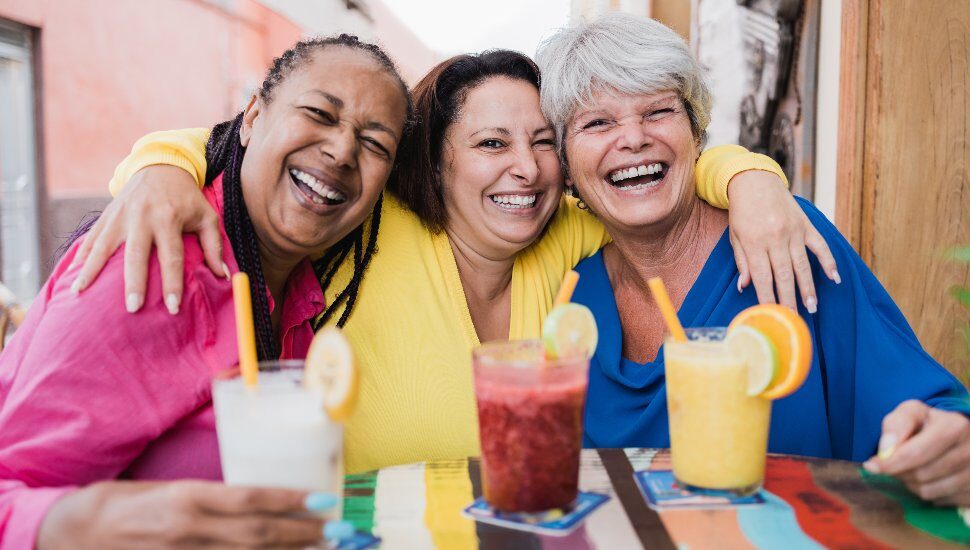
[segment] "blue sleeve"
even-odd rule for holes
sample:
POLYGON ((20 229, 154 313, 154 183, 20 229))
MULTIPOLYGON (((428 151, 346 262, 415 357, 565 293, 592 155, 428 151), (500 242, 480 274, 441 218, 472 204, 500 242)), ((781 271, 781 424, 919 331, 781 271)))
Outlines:
POLYGON ((966 388, 924 350, 902 313, 884 288, 851 246, 828 219, 806 200, 798 199, 803 209, 828 244, 837 263, 842 282, 838 286, 827 278, 817 262, 813 263, 819 311, 814 317, 812 329, 816 340, 816 349, 826 394, 826 409, 832 434, 833 452, 836 457, 864 461, 874 453, 881 430, 881 419, 904 400, 916 399, 941 409, 961 412, 970 416, 970 399, 966 388))

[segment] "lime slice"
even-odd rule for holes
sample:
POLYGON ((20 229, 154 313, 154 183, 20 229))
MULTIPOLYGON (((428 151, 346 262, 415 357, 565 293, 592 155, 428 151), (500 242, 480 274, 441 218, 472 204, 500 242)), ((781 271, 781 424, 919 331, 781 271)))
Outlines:
POLYGON ((778 355, 774 344, 762 331, 745 325, 730 328, 727 335, 727 344, 734 353, 746 362, 748 370, 748 383, 747 394, 753 396, 758 395, 765 391, 772 383, 776 376, 779 369, 778 355))
POLYGON ((598 332, 594 317, 589 309, 582 305, 574 303, 567 303, 554 307, 547 316, 542 328, 542 341, 549 358, 575 357, 580 356, 588 358, 592 356, 595 351, 598 339, 598 332))
POLYGON ((309 348, 305 364, 303 383, 308 390, 316 392, 322 396, 324 409, 333 421, 345 421, 353 411, 358 390, 358 377, 351 346, 340 330, 335 328, 325 328, 316 334, 309 348))

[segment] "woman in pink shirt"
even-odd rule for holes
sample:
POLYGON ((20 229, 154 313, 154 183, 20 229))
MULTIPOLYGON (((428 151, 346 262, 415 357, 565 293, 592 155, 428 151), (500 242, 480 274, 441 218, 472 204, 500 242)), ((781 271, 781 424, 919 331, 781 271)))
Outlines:
MULTIPOLYGON (((326 270, 327 257, 313 265, 308 258, 361 246, 364 220, 372 213, 379 220, 380 198, 412 110, 406 87, 388 57, 377 47, 345 35, 336 38, 302 41, 278 59, 243 114, 214 128, 207 152, 211 165, 204 194, 221 218, 223 262, 207 261, 195 236, 184 237, 184 296, 174 322, 163 299, 157 259, 152 262, 149 288, 141 312, 131 318, 122 303, 125 268, 122 251, 117 251, 81 301, 73 290, 79 267, 71 265, 78 246, 71 247, 35 300, 24 323, 0 358, 0 548, 198 545, 245 546, 260 544, 307 546, 322 537, 322 521, 298 512, 332 506, 335 496, 287 490, 229 487, 222 484, 210 391, 212 376, 237 364, 230 272, 250 273, 260 359, 304 357, 319 315, 326 311, 319 275, 326 270)), ((348 526, 331 523, 326 530, 335 535, 348 526)))

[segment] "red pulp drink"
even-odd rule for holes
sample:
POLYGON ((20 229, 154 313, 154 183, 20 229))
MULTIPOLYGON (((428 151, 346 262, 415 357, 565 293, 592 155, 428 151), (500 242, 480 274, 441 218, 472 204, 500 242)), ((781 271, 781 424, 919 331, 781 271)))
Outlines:
POLYGON ((489 505, 503 512, 533 512, 570 507, 577 498, 579 465, 584 409, 589 360, 583 357, 545 361, 542 343, 538 341, 513 341, 484 344, 472 353, 482 452, 482 479, 484 496, 489 505))

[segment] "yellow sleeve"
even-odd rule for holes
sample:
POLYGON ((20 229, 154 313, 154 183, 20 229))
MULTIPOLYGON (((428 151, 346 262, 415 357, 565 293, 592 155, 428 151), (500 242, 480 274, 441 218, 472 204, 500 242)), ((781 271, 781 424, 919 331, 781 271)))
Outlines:
POLYGON ((739 145, 721 145, 709 149, 700 156, 695 168, 696 194, 703 200, 720 209, 727 209, 729 204, 727 191, 730 180, 739 173, 750 170, 764 170, 778 175, 788 188, 789 183, 780 166, 771 158, 765 155, 751 152, 739 145))
POLYGON ((109 191, 115 196, 135 173, 146 166, 158 164, 165 164, 182 168, 191 174, 201 186, 204 182, 206 170, 205 148, 210 134, 210 128, 192 128, 151 133, 141 138, 133 145, 131 153, 117 166, 109 183, 109 191))

